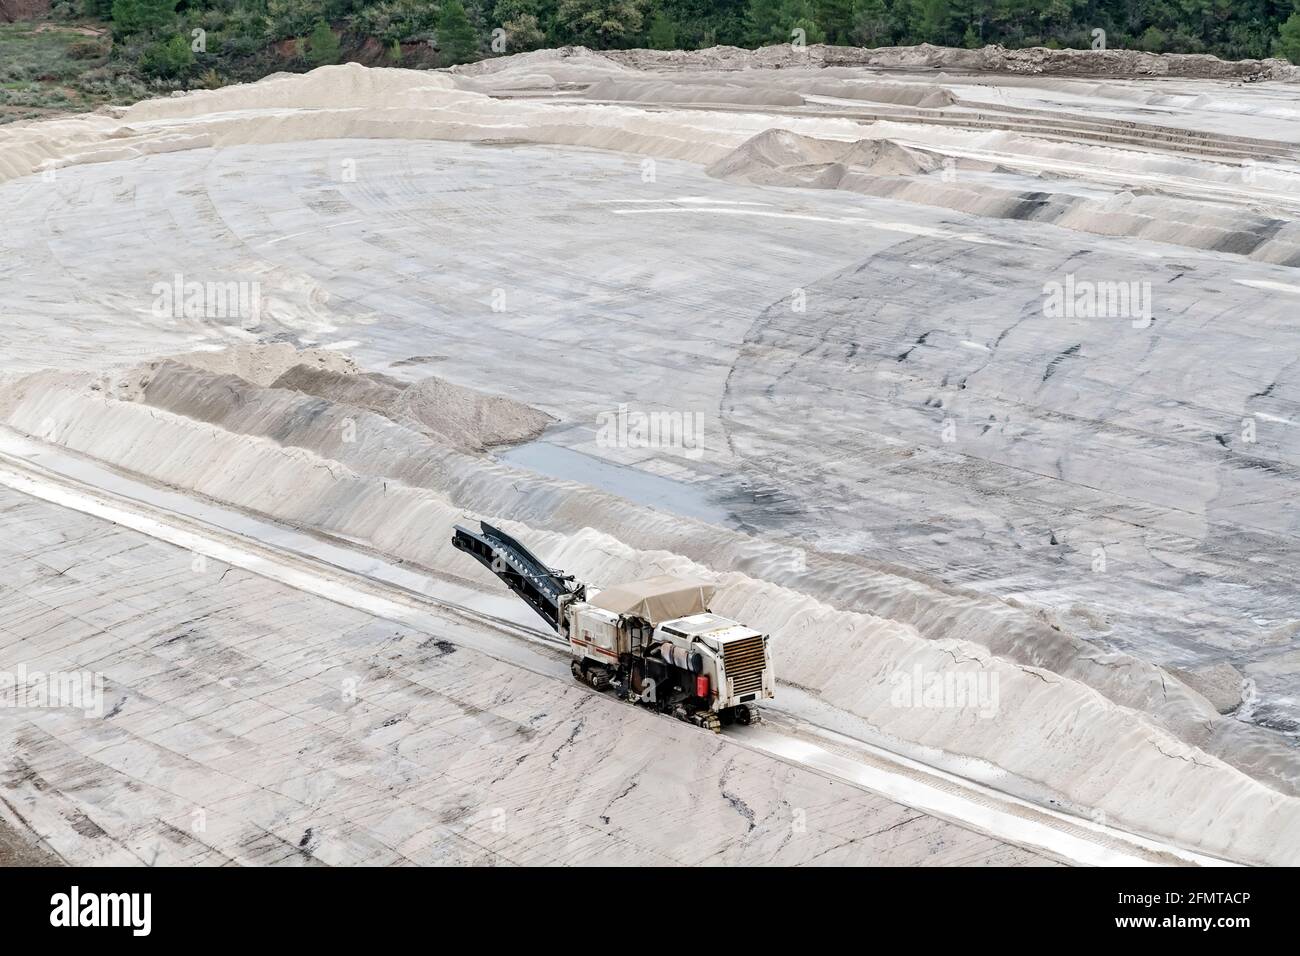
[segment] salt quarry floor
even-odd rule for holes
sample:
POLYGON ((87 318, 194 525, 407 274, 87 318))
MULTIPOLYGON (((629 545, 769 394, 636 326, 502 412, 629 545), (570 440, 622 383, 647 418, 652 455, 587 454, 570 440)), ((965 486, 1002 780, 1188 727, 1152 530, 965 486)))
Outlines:
POLYGON ((0 553, 0 862, 187 864, 589 863, 982 865, 1300 863, 1300 92, 1294 67, 1199 58, 900 50, 539 51, 440 73, 342 66, 0 130, 0 553), (760 724, 714 735, 579 686, 536 616, 450 543, 451 527, 483 519, 507 529, 550 563, 600 587, 664 571, 716 581, 715 611, 771 633, 779 687, 760 724), (19 690, 55 674, 89 675, 94 700, 61 707, 19 690), (673 425, 651 443, 625 427, 641 415, 673 425))

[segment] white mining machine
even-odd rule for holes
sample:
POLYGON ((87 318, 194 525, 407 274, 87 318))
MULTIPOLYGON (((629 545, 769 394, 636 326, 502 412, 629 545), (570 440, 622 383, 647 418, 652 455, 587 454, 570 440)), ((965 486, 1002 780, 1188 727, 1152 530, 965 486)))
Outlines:
POLYGON ((571 668, 576 678, 599 690, 614 689, 620 697, 716 731, 729 724, 757 721, 757 701, 774 697, 775 680, 766 634, 708 611, 714 586, 665 574, 597 591, 560 571, 548 568, 513 537, 483 522, 480 533, 456 526, 452 545, 476 558, 537 612, 559 636, 567 640, 572 655, 571 668))

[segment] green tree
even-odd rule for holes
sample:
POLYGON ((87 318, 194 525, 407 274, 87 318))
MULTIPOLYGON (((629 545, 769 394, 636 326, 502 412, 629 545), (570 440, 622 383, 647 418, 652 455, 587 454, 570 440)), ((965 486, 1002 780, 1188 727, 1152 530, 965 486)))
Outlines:
POLYGON ((322 19, 317 21, 308 39, 308 51, 307 58, 310 65, 316 67, 338 63, 340 56, 340 41, 326 21, 322 19))
POLYGON ((317 21, 325 18, 324 4, 320 0, 267 0, 263 22, 266 39, 272 41, 291 38, 301 38, 312 30, 317 21))
POLYGON ((853 0, 815 0, 815 18, 817 23, 825 33, 826 42, 841 45, 851 44, 855 17, 853 0))
POLYGON ((547 44, 547 36, 540 27, 535 14, 525 13, 503 22, 502 26, 506 34, 506 54, 539 49, 547 44))
POLYGON ((852 42, 861 46, 872 47, 887 45, 890 41, 894 22, 891 18, 883 0, 858 0, 854 8, 854 20, 851 37, 852 42))
POLYGON ((821 43, 825 41, 826 35, 817 20, 812 0, 783 0, 780 13, 780 18, 785 31, 784 41, 793 40, 794 31, 799 30, 803 31, 803 40, 809 44, 821 43))
POLYGON ((674 25, 677 49, 699 49, 717 44, 740 45, 749 42, 744 20, 750 0, 654 0, 654 8, 664 13, 674 25))
POLYGON ((111 10, 115 33, 124 36, 155 33, 172 23, 178 0, 113 0, 111 10))
POLYGON ((1280 27, 1278 40, 1274 43, 1274 51, 1276 55, 1284 57, 1294 63, 1300 64, 1300 12, 1293 13, 1280 27))
POLYGON ((750 42, 758 46, 792 42, 795 30, 804 30, 804 40, 809 44, 824 42, 826 34, 818 22, 813 0, 752 0, 747 19, 750 42))
POLYGON ((646 0, 560 0, 554 17, 559 35, 556 39, 600 49, 626 47, 641 34, 646 0))
POLYGON ((751 0, 746 16, 746 30, 749 44, 764 45, 788 40, 789 36, 782 21, 782 0, 751 0))
POLYGON ((462 4, 461 0, 444 0, 438 17, 436 31, 440 56, 441 60, 450 65, 467 62, 475 57, 478 51, 478 38, 462 4))
POLYGON ((949 0, 920 0, 916 28, 922 42, 940 45, 946 44, 950 38, 950 28, 952 20, 952 14, 949 0))
MULTIPOLYGON (((540 0, 497 0, 492 9, 490 20, 495 24, 503 24, 508 21, 515 20, 528 15, 539 18, 541 14, 540 5, 540 0)), ((548 14, 553 8, 553 4, 548 4, 548 14)))
POLYGON ((1161 30, 1153 25, 1148 27, 1139 39, 1137 44, 1139 49, 1149 52, 1159 53, 1165 51, 1168 45, 1167 35, 1161 30))
POLYGON ((677 48, 676 25, 663 11, 657 11, 651 21, 649 31, 648 44, 651 49, 662 50, 673 50, 677 48))
POLYGON ((425 0, 384 0, 359 7, 352 18, 352 24, 356 31, 366 36, 375 38, 386 44, 398 41, 426 39, 434 35, 436 24, 436 10, 425 0))
POLYGON ((151 76, 170 79, 178 78, 187 72, 194 62, 194 57, 187 37, 176 35, 165 41, 158 41, 147 46, 141 55, 140 66, 143 72, 151 76))

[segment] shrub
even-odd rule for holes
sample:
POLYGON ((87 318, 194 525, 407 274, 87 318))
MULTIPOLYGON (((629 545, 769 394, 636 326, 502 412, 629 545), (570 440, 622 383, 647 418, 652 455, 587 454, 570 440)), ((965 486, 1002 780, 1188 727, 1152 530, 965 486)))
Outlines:
POLYGON ((251 56, 261 51, 264 43, 259 39, 244 35, 223 35, 219 48, 222 55, 235 58, 251 56))
POLYGON ((1168 45, 1168 39, 1165 32, 1154 26, 1150 26, 1142 34, 1137 43, 1139 49, 1150 52, 1157 53, 1164 52, 1168 45))
POLYGON ((1283 57, 1294 63, 1300 64, 1300 11, 1292 14, 1281 26, 1279 30, 1279 37, 1276 42, 1274 51, 1276 55, 1283 57))
POLYGON ((239 7, 227 16, 223 33, 256 40, 260 42, 265 39, 268 29, 268 22, 266 17, 253 10, 239 7))
POLYGON ((469 20, 461 0, 444 0, 439 15, 437 25, 437 36, 440 59, 447 64, 464 63, 475 57, 478 51, 478 39, 473 27, 469 20))
POLYGON ((434 7, 423 0, 388 0, 380 3, 365 7, 356 14, 353 23, 356 30, 364 36, 374 38, 387 45, 396 42, 427 38, 432 32, 436 22, 434 7))
POLYGON ((522 14, 502 24, 506 33, 506 53, 512 53, 539 49, 545 45, 546 38, 538 23, 537 17, 532 14, 522 14))
POLYGON ((320 20, 315 25, 309 39, 309 47, 308 62, 314 67, 337 63, 340 55, 340 41, 328 24, 324 20, 320 20))
POLYGON ((266 38, 272 41, 305 36, 324 15, 323 4, 318 0, 268 0, 266 24, 266 38))
POLYGON ((176 35, 167 40, 154 43, 145 48, 140 60, 140 67, 146 75, 162 79, 176 78, 187 72, 194 62, 194 57, 187 40, 184 36, 176 35))
POLYGON ((109 49, 109 45, 97 40, 86 39, 72 42, 67 48, 67 55, 72 59, 82 60, 97 59, 107 56, 109 49))
POLYGON ((675 24, 666 14, 661 11, 655 14, 649 28, 648 44, 651 49, 660 50, 673 50, 677 48, 677 37, 675 24))
POLYGON ((160 30, 172 22, 178 0, 112 0, 112 19, 115 31, 118 35, 151 34, 160 30))

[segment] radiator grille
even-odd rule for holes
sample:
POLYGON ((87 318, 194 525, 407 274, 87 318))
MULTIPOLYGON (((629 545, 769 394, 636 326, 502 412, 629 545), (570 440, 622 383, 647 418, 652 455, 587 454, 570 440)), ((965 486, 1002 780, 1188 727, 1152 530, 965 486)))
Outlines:
POLYGON ((724 663, 727 675, 732 681, 733 695, 739 695, 761 690, 762 686, 762 675, 765 665, 765 655, 764 640, 762 635, 724 644, 724 663))

